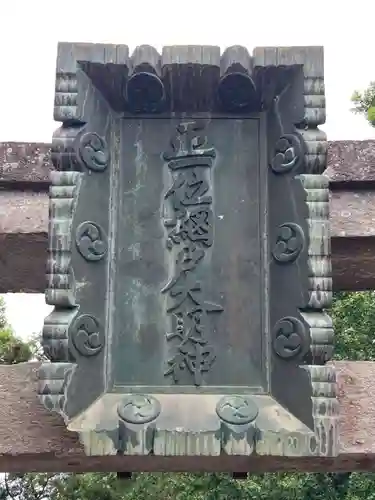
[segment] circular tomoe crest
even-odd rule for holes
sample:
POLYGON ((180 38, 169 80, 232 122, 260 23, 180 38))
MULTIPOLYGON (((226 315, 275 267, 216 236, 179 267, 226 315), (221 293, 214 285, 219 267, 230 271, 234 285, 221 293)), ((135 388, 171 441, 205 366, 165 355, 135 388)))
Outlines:
POLYGON ((86 221, 77 226, 75 238, 77 249, 84 258, 89 261, 97 261, 103 258, 107 251, 107 238, 101 226, 92 221, 86 221))
POLYGON ((305 325, 298 319, 294 317, 286 317, 279 320, 275 325, 273 329, 273 347, 276 354, 283 359, 289 359, 298 355, 306 349, 308 341, 305 325))
POLYGON ((255 420, 258 415, 259 410, 253 400, 248 397, 242 396, 225 396, 218 401, 216 408, 216 412, 220 419, 227 423, 234 425, 240 425, 247 424, 255 420))
POLYGON ((86 167, 91 170, 97 172, 101 172, 105 170, 109 163, 110 156, 108 147, 105 139, 94 132, 89 132, 82 135, 79 142, 79 148, 78 150, 80 158, 86 167))
POLYGON ((70 330, 70 335, 73 346, 82 356, 92 356, 98 354, 104 346, 104 333, 98 320, 92 315, 84 314, 75 319, 70 330))
POLYGON ((272 253, 275 260, 281 263, 291 262, 297 259, 297 258, 304 247, 305 241, 305 237, 302 228, 298 225, 294 223, 285 223, 279 226, 275 244, 272 253))
POLYGON ((293 169, 303 158, 302 144, 299 136, 295 134, 285 134, 280 137, 275 146, 275 152, 270 164, 272 170, 276 173, 286 173, 293 169))
POLYGON ((119 404, 117 411, 120 418, 126 422, 134 424, 144 424, 156 419, 159 415, 161 411, 161 406, 159 401, 155 398, 153 396, 136 394, 126 396, 119 404))

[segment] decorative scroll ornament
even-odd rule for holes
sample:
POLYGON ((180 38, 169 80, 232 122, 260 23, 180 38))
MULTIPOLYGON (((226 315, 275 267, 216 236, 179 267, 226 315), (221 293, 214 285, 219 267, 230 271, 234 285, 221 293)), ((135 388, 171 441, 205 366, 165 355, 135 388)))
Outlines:
POLYGON ((95 172, 101 172, 105 170, 109 163, 110 155, 108 147, 105 139, 97 134, 92 132, 82 134, 79 144, 79 157, 87 168, 95 172))
POLYGON ((284 359, 290 359, 298 355, 307 348, 307 336, 305 327, 301 320, 294 317, 286 317, 279 320, 274 327, 273 332, 273 348, 278 356, 284 359))
POLYGON ((89 221, 85 221, 77 227, 75 239, 77 248, 81 255, 88 261, 99 261, 106 255, 107 249, 107 239, 102 228, 94 222, 89 221))
POLYGON ((274 172, 280 174, 289 172, 303 159, 303 155, 301 139, 296 134, 285 134, 280 137, 275 146, 275 152, 271 162, 271 167, 274 172))
POLYGON ((130 395, 123 399, 119 405, 117 411, 120 418, 126 422, 134 424, 144 424, 156 419, 159 415, 161 411, 161 406, 159 401, 152 396, 133 394, 135 395, 130 395))
POLYGON ((167 233, 166 247, 176 254, 174 273, 169 282, 161 291, 169 294, 169 304, 166 311, 171 315, 174 331, 166 335, 168 341, 178 341, 173 354, 167 362, 166 376, 172 375, 176 384, 180 382, 182 374, 186 370, 192 374, 195 386, 200 386, 203 381, 203 373, 209 371, 216 357, 213 348, 205 337, 205 333, 208 327, 207 317, 209 313, 222 311, 223 307, 205 300, 202 282, 197 280, 195 271, 205 257, 207 248, 213 245, 213 219, 211 188, 206 170, 212 168, 216 150, 206 147, 207 138, 198 134, 204 125, 196 122, 181 123, 177 128, 177 133, 171 142, 173 151, 164 153, 164 157, 172 174, 172 184, 164 196, 172 210, 171 217, 164 220, 167 233))
POLYGON ((104 333, 101 326, 96 318, 92 315, 84 314, 75 319, 70 330, 70 335, 73 346, 82 356, 93 356, 98 354, 104 346, 104 333))
POLYGON ((218 403, 216 407, 216 412, 220 419, 227 423, 234 425, 242 425, 247 424, 255 420, 259 412, 258 408, 252 399, 248 397, 238 396, 224 396, 218 403))
POLYGON ((305 245, 305 239, 303 231, 301 227, 294 223, 285 223, 279 226, 277 236, 276 242, 272 251, 273 258, 280 263, 287 263, 296 260, 305 245))

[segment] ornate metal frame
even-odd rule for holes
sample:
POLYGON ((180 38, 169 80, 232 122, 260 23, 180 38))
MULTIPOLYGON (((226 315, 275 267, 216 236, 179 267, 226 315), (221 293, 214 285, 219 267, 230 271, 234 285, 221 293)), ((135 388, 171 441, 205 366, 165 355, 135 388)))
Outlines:
POLYGON ((161 55, 151 46, 139 46, 130 57, 128 46, 60 43, 58 48, 54 118, 63 123, 53 136, 52 160, 56 170, 51 176, 47 302, 56 308, 45 320, 43 335, 44 350, 51 362, 43 364, 39 372, 39 395, 46 408, 60 413, 71 430, 79 432, 88 454, 219 455, 223 453, 237 455, 336 456, 338 452, 336 383, 334 366, 325 364, 332 356, 333 334, 332 321, 324 310, 330 305, 332 292, 330 254, 328 181, 325 176, 327 144, 325 134, 317 127, 325 122, 325 104, 323 74, 323 51, 322 47, 256 48, 251 56, 244 47, 230 47, 221 56, 219 47, 164 47, 161 55), (116 199, 96 196, 103 188, 113 192, 118 176, 120 149, 118 129, 121 118, 132 116, 168 116, 179 116, 262 116, 267 145, 268 232, 264 252, 269 255, 266 271, 269 289, 269 371, 271 391, 269 395, 248 395, 188 394, 110 394, 107 347, 111 326, 108 313, 113 302, 114 216, 116 199), (180 424, 173 406, 179 406, 181 412, 201 412, 199 423, 180 424), (99 307, 92 311, 93 300, 99 307), (88 195, 96 202, 87 203, 88 195))

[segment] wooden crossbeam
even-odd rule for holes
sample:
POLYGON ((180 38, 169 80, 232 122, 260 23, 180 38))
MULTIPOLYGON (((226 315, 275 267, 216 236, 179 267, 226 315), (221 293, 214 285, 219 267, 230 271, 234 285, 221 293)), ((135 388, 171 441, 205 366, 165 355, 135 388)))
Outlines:
MULTIPOLYGON (((47 193, 21 192, 1 192, 0 197, 0 245, 1 249, 0 264, 0 293, 14 292, 43 293, 45 288, 45 269, 47 258, 48 198, 47 193)), ((338 197, 331 202, 331 210, 335 214, 331 217, 332 233, 332 265, 333 285, 335 290, 362 290, 375 289, 375 191, 366 204, 361 201, 366 194, 350 193, 338 197), (351 205, 351 217, 345 215, 347 205, 351 205)))
MULTIPOLYGON (((32 292, 43 293, 45 286, 45 266, 47 254, 48 197, 49 177, 52 166, 50 159, 50 144, 18 143, 0 143, 0 293, 13 292, 32 292)), ((329 143, 328 154, 328 167, 325 173, 330 177, 331 195, 332 269, 334 290, 375 290, 375 141, 338 141, 329 143)))
MULTIPOLYGON (((0 143, 0 293, 13 292, 32 292, 43 293, 45 288, 45 268, 47 253, 48 199, 49 175, 52 167, 50 160, 50 146, 46 144, 20 143, 0 143)), ((333 286, 335 290, 362 290, 375 289, 375 141, 338 141, 329 143, 327 175, 330 177, 331 197, 330 209, 331 215, 333 286)))
POLYGON ((0 470, 12 472, 85 472, 92 471, 101 472, 116 471, 121 472, 152 471, 221 471, 241 473, 245 472, 258 473, 269 471, 297 470, 311 472, 375 471, 375 385, 375 362, 351 362, 343 361, 335 363, 338 376, 338 396, 340 404, 340 455, 336 458, 240 457, 160 457, 153 456, 139 457, 120 456, 86 457, 76 435, 67 431, 64 423, 56 414, 48 412, 38 401, 36 393, 36 373, 39 363, 26 363, 8 366, 4 365, 0 366, 1 389, 0 394, 0 470))

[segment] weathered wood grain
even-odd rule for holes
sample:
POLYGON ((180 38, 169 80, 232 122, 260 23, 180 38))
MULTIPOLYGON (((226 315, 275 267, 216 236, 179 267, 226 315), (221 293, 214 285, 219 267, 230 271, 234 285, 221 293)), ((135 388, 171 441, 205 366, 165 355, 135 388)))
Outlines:
POLYGON ((64 424, 56 414, 49 413, 39 402, 36 393, 36 372, 39 363, 27 363, 10 366, 0 365, 0 470, 12 472, 125 471, 219 471, 251 472, 256 473, 269 471, 295 470, 320 472, 341 471, 375 470, 375 377, 375 362, 336 362, 340 405, 340 456, 334 459, 285 459, 274 457, 158 457, 151 456, 143 457, 131 456, 86 457, 76 435, 67 431, 64 424))
POLYGON ((26 193, 4 191, 0 191, 0 293, 15 292, 35 292, 44 293, 46 282, 47 243, 48 211, 48 197, 46 193, 24 192, 26 193))
POLYGON ((370 236, 366 237, 359 236, 357 237, 333 237, 331 242, 332 250, 332 255, 331 259, 332 263, 333 287, 334 291, 354 291, 375 290, 375 238, 370 236))

